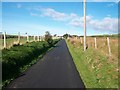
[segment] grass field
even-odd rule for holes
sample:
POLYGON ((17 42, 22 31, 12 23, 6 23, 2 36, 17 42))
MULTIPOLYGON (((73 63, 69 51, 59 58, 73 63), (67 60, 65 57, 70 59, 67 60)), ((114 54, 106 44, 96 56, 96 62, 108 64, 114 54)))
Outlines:
POLYGON ((111 43, 112 56, 110 57, 108 54, 107 46, 106 41, 105 39, 103 38, 97 38, 99 42, 98 43, 98 47, 96 50, 94 47, 94 38, 88 37, 90 38, 87 38, 88 49, 84 52, 83 49, 83 44, 80 43, 80 39, 74 39, 66 40, 69 50, 74 60, 74 62, 79 73, 82 78, 82 79, 84 83, 87 88, 118 88, 118 40, 116 39, 111 39, 110 43, 111 43), (104 40, 105 40, 105 42, 103 42, 104 40))
MULTIPOLYGON (((19 43, 18 42, 18 38, 16 37, 14 38, 6 38, 6 47, 9 48, 15 44, 19 43)), ((20 40, 20 44, 25 44, 27 42, 27 38, 25 37, 21 37, 20 40)), ((0 42, 2 45, 1 49, 2 48, 3 50, 3 43, 4 43, 3 39, 0 38, 0 42)), ((32 42, 33 41, 33 37, 29 37, 29 41, 32 42)), ((11 34, 11 36, 12 36, 12 35, 11 34)))

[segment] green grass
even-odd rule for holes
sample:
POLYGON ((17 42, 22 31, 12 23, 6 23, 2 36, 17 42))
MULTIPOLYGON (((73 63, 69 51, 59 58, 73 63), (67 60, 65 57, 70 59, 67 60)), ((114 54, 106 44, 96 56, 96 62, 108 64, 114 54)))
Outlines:
POLYGON ((96 50, 92 48, 88 48, 84 53, 83 49, 83 45, 82 45, 78 47, 75 46, 70 43, 70 41, 66 41, 67 43, 67 45, 72 56, 77 69, 87 89, 88 88, 118 88, 118 72, 116 71, 117 67, 118 69, 117 64, 111 63, 109 61, 113 60, 109 57, 107 57, 97 50, 96 50))
MULTIPOLYGON (((15 38, 7 38, 6 41, 6 47, 9 48, 12 46, 14 46, 12 45, 18 42, 18 38, 17 37, 15 38)), ((27 38, 25 37, 21 38, 20 37, 20 42, 21 44, 25 44, 27 42, 27 38)), ((29 40, 30 42, 33 41, 33 37, 29 37, 29 40)), ((0 39, 0 42, 3 46, 4 41, 3 43, 3 39, 0 39)), ((1 45, 0 47, 3 48, 1 45)))
MULTIPOLYGON (((49 46, 47 42, 43 41, 39 42, 35 42, 27 43, 22 45, 14 46, 9 49, 3 49, 2 52, 2 70, 3 68, 2 77, 3 87, 4 87, 10 83, 11 81, 12 80, 16 78, 17 77, 29 67, 36 63, 38 60, 38 59, 42 58, 42 56, 53 46, 49 46)), ((54 46, 59 40, 54 40, 53 42, 54 46)))

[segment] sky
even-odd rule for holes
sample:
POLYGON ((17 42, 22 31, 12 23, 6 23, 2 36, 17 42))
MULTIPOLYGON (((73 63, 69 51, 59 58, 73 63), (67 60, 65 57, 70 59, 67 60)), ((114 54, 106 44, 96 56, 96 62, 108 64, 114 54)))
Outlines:
MULTIPOLYGON (((74 35, 82 35, 84 34, 83 21, 83 2, 2 2, 2 32, 4 32, 4 31, 8 34, 18 34, 19 31, 23 36, 26 33, 30 35, 44 35, 45 33, 45 31, 49 31, 53 36, 54 34, 61 35, 66 34, 66 33, 74 35)), ((86 15, 87 21, 87 35, 91 35, 108 34, 114 34, 118 33, 118 3, 116 2, 87 2, 87 8, 86 12, 87 16, 86 15)))
MULTIPOLYGON (((2 2, 83 2, 83 0, 2 0, 2 2)), ((120 0, 85 0, 88 2, 119 2, 120 0)))

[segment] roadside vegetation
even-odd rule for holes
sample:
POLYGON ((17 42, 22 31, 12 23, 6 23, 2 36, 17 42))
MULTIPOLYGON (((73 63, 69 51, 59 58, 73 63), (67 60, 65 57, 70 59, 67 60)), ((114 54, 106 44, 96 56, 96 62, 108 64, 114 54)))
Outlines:
MULTIPOLYGON (((6 35, 6 48, 9 48, 13 46, 13 45, 18 43, 18 36, 16 35, 6 35)), ((20 39, 20 44, 24 44, 28 41, 27 40, 26 36, 21 36, 20 39)), ((3 45, 4 43, 4 38, 2 34, 0 38, 0 43, 3 45)), ((29 36, 29 41, 32 42, 33 41, 33 37, 31 36, 29 36)), ((4 46, 0 47, 2 49, 4 48, 2 47, 4 46)))
MULTIPOLYGON (((83 49, 83 45, 84 44, 80 43, 80 39, 76 39, 70 38, 71 39, 67 40, 66 39, 67 45, 71 54, 73 58, 73 60, 80 75, 87 89, 88 88, 118 88, 118 70, 119 72, 118 65, 118 47, 117 49, 118 42, 114 40, 112 42, 111 48, 115 48, 111 50, 113 50, 114 51, 111 57, 107 54, 104 54, 107 53, 107 49, 103 48, 103 49, 105 49, 104 53, 102 52, 103 50, 101 51, 102 48, 99 48, 95 49, 93 44, 93 48, 91 45, 88 45, 88 48, 84 53, 83 49)), ((105 44, 103 43, 102 43, 99 39, 99 45, 105 44)))
POLYGON ((28 68, 34 64, 43 57, 43 55, 55 45, 59 40, 60 39, 56 39, 52 40, 52 43, 50 44, 46 41, 35 42, 31 42, 20 45, 14 44, 11 48, 7 49, 3 49, 2 52, 2 72, 3 70, 2 75, 2 83, 3 87, 7 86, 9 83, 17 77, 21 75, 22 75, 22 73, 28 69, 28 68))

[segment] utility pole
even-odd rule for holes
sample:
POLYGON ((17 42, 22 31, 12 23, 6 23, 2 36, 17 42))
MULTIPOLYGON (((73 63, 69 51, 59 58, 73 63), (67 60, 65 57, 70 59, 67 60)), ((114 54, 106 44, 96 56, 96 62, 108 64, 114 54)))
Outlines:
POLYGON ((6 32, 4 32, 4 48, 6 48, 6 32))
POLYGON ((86 0, 84 0, 84 51, 86 51, 86 0))

